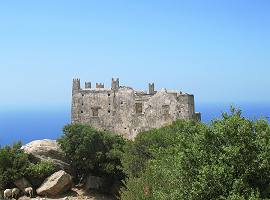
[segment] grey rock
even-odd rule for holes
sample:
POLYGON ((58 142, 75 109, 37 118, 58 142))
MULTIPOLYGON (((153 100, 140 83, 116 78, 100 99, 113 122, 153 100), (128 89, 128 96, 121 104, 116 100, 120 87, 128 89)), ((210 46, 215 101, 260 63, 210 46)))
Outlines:
POLYGON ((29 143, 21 147, 27 154, 29 154, 33 155, 37 160, 47 160, 52 162, 58 171, 59 170, 63 170, 68 172, 71 173, 71 168, 69 164, 68 164, 62 151, 59 145, 56 140, 51 140, 46 139, 42 140, 36 140, 29 143))
POLYGON ((62 170, 61 170, 57 172, 56 172, 46 179, 38 189, 36 190, 37 194, 47 196, 55 196, 61 194, 70 189, 71 189, 72 185, 73 184, 71 175, 62 170))

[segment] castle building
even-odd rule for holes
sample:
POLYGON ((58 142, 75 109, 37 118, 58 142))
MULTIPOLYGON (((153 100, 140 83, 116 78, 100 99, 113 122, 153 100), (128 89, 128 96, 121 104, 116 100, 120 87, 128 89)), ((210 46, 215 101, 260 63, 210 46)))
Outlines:
POLYGON ((106 130, 122 135, 128 139, 133 139, 139 132, 148 130, 152 128, 158 128, 162 126, 167 125, 178 119, 190 120, 191 119, 200 120, 200 113, 195 113, 194 96, 186 93, 162 89, 159 91, 155 91, 154 83, 149 84, 148 92, 135 90, 130 87, 120 86, 118 77, 117 79, 112 79, 111 88, 104 88, 104 83, 96 83, 96 87, 92 88, 91 82, 85 82, 85 87, 83 90, 80 85, 80 79, 73 79, 72 94, 72 123, 79 123, 88 124, 97 129, 106 130))

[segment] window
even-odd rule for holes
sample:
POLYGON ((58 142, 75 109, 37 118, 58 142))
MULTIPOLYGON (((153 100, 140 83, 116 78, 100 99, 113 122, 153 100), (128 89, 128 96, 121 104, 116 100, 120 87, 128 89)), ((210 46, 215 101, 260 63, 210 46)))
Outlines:
POLYGON ((135 103, 135 110, 137 114, 138 114, 142 113, 142 103, 135 103))
POLYGON ((91 108, 92 112, 92 116, 94 117, 98 117, 98 110, 101 108, 97 107, 93 107, 91 108))
POLYGON ((170 110, 170 106, 168 105, 162 105, 162 113, 166 120, 167 119, 170 117, 169 110, 170 110))

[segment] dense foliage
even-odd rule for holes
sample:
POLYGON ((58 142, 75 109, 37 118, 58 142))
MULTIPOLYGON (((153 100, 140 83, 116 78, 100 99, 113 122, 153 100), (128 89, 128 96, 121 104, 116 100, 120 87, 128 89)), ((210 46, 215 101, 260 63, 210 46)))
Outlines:
POLYGON ((37 186, 41 185, 42 182, 54 172, 56 171, 56 170, 52 162, 50 161, 45 160, 34 164, 35 163, 30 163, 26 170, 26 174, 25 177, 29 179, 27 180, 31 180, 33 185, 37 186))
MULTIPOLYGON (((208 124, 192 121, 177 121, 168 126, 140 133, 133 141, 125 141, 121 136, 117 136, 110 133, 96 130, 86 125, 78 124, 64 126, 64 135, 60 137, 58 141, 73 169, 77 180, 90 174, 112 178, 112 180, 120 180, 125 178, 125 186, 121 190, 121 199, 126 200, 187 200, 263 200, 270 199, 270 126, 267 120, 260 120, 252 121, 241 116, 241 111, 232 108, 231 113, 223 113, 221 119, 217 119, 208 124)), ((23 177, 42 180, 52 173, 54 169, 53 164, 47 161, 34 162, 32 158, 21 150, 21 144, 17 143, 12 146, 6 146, 0 149, 0 189, 12 186, 14 180, 23 177)))
POLYGON ((212 121, 209 125, 191 121, 177 121, 170 126, 159 129, 155 129, 139 134, 134 142, 129 142, 125 147, 125 152, 122 160, 125 171, 129 177, 126 182, 126 188, 122 189, 121 196, 123 200, 142 199, 172 199, 179 200, 183 199, 196 200, 215 199, 226 200, 250 199, 248 200, 266 199, 270 198, 270 128, 269 123, 265 120, 252 121, 242 117, 240 111, 232 109, 231 114, 224 113, 221 119, 212 121))
POLYGON ((21 149, 21 143, 17 143, 12 146, 5 146, 2 148, 0 148, 0 189, 3 189, 12 186, 15 180, 16 180, 23 177, 35 177, 40 179, 41 180, 45 179, 48 175, 54 171, 54 166, 53 168, 52 163, 46 161, 34 162, 33 161, 29 155, 25 153, 21 149))
POLYGON ((89 126, 80 124, 73 124, 65 126, 63 130, 64 134, 58 141, 65 154, 67 158, 70 162, 73 169, 78 180, 87 175, 91 173, 96 175, 109 177, 117 179, 124 179, 124 174, 121 169, 121 163, 120 158, 122 154, 125 141, 122 137, 114 135, 111 133, 100 131, 94 129, 89 126))

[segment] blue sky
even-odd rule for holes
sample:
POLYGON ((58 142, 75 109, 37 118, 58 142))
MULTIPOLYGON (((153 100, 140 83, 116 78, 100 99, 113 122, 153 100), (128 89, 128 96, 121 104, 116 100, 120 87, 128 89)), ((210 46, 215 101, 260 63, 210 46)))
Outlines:
POLYGON ((270 2, 266 0, 188 0, 184 1, 180 0, 98 0, 94 1, 88 0, 63 0, 29 1, 12 0, 0 2, 0 103, 0 108, 10 109, 15 108, 50 107, 69 106, 71 98, 71 85, 73 77, 80 77, 82 81, 103 82, 109 87, 111 77, 119 77, 121 85, 128 85, 140 89, 147 89, 148 82, 155 82, 157 88, 163 87, 180 90, 195 94, 196 102, 226 102, 230 103, 247 102, 270 102, 270 96, 270 2))

